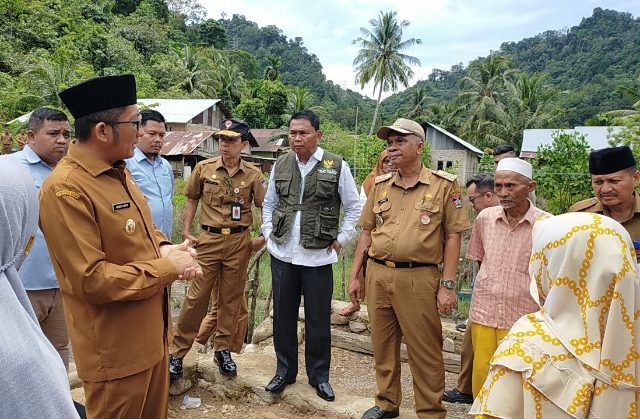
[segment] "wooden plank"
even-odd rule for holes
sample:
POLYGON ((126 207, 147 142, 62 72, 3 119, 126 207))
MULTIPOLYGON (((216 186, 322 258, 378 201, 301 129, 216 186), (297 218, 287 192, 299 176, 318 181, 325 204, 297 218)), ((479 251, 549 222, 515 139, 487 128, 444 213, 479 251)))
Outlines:
MULTIPOLYGON (((338 347, 344 349, 372 355, 373 353, 373 349, 370 336, 368 335, 361 335, 343 331, 338 329, 332 328, 331 332, 332 340, 332 346, 338 347)), ((447 352, 443 352, 444 363, 446 371, 455 373, 459 373, 460 367, 460 355, 447 352)), ((406 362, 408 361, 408 354, 406 346, 403 342, 401 345, 401 354, 400 352, 401 361, 406 362)))

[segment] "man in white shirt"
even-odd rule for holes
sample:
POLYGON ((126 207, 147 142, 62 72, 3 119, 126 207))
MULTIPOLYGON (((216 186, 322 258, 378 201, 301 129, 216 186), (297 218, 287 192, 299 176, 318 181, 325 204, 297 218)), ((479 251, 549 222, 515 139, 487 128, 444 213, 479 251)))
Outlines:
POLYGON ((274 302, 274 342, 277 358, 276 375, 266 387, 268 392, 281 393, 287 385, 295 382, 298 370, 297 331, 298 310, 302 289, 305 294, 305 360, 309 384, 315 388, 318 396, 332 402, 335 396, 329 382, 329 372, 331 353, 330 317, 333 288, 332 264, 336 262, 341 248, 355 233, 355 226, 360 212, 359 195, 348 165, 339 155, 327 152, 317 146, 322 135, 319 118, 311 110, 303 110, 293 115, 289 122, 289 140, 293 152, 279 158, 273 168, 263 207, 263 222, 262 229, 271 257, 271 262, 274 302), (340 206, 344 207, 344 219, 339 229, 340 206))

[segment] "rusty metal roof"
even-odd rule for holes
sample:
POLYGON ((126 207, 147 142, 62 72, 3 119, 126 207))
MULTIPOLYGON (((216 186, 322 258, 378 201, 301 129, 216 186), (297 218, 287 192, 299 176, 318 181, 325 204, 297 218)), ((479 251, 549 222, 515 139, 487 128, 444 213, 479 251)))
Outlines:
POLYGON ((170 155, 181 155, 190 154, 204 141, 213 135, 213 131, 171 131, 166 134, 164 143, 161 154, 165 156, 170 155))
POLYGON ((281 138, 271 142, 267 141, 274 136, 282 134, 287 134, 287 131, 279 129, 252 129, 251 131, 260 146, 257 148, 253 148, 252 151, 272 152, 276 152, 283 147, 284 138, 281 138))

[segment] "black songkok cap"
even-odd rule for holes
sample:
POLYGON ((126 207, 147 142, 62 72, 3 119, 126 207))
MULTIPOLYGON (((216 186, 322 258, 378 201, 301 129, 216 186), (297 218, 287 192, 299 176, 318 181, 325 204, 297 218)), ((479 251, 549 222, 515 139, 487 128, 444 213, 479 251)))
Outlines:
POLYGON ((230 137, 235 137, 242 136, 243 141, 249 141, 251 147, 260 147, 257 141, 251 132, 248 125, 245 121, 239 119, 233 118, 229 118, 221 121, 220 125, 222 129, 214 134, 218 136, 222 135, 230 137))
POLYGON ((131 105, 137 104, 136 86, 135 77, 131 74, 123 75, 96 77, 71 87, 59 93, 59 97, 66 106, 74 118, 77 119, 101 111, 124 107, 131 105))
POLYGON ((589 156, 589 173, 595 175, 604 175, 614 173, 631 167, 637 165, 630 148, 627 146, 618 147, 608 148, 592 151, 589 156))

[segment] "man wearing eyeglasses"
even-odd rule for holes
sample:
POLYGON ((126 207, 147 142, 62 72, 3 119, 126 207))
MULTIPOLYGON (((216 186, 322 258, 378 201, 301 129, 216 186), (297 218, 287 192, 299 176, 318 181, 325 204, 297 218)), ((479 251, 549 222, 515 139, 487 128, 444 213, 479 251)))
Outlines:
MULTIPOLYGON (((473 361, 474 357, 471 336, 471 328, 466 320, 455 327, 459 330, 464 331, 463 343, 461 353, 461 364, 456 388, 443 392, 443 401, 451 403, 473 404, 472 387, 472 381, 473 361)), ((494 192, 494 178, 486 174, 481 173, 470 178, 466 183, 468 199, 470 205, 476 213, 480 213, 483 209, 499 205, 499 200, 497 196, 494 192)))
POLYGON ((215 321, 210 330, 215 329, 214 346, 214 362, 218 365, 220 373, 227 376, 237 376, 237 367, 231 357, 231 352, 240 352, 246 332, 248 320, 244 292, 246 273, 251 253, 259 249, 265 242, 263 237, 251 238, 249 229, 253 222, 251 202, 261 209, 267 184, 260 170, 240 157, 242 150, 250 145, 258 146, 245 121, 232 118, 221 121, 222 130, 217 132, 221 156, 202 161, 196 165, 183 191, 187 198, 183 216, 182 238, 198 245, 198 260, 204 272, 203 278, 193 281, 187 293, 180 312, 170 347, 170 361, 169 370, 171 378, 179 378, 183 375, 182 361, 193 345, 208 307, 209 297, 213 294, 215 321), (190 234, 199 200, 202 201, 199 233, 197 239, 190 234))
POLYGON ((151 109, 140 111, 143 134, 136 145, 133 157, 126 160, 127 166, 141 190, 147 198, 152 214, 153 221, 157 228, 163 232, 167 238, 171 239, 172 233, 174 180, 172 167, 169 162, 160 155, 166 133, 166 126, 165 119, 160 112, 151 109))
POLYGON ((89 418, 154 419, 167 417, 169 380, 167 372, 169 311, 166 287, 176 280, 201 277, 202 273, 195 259, 195 250, 188 248, 188 242, 173 246, 161 231, 155 228, 149 207, 144 196, 126 167, 124 160, 133 156, 135 146, 141 134, 134 75, 120 75, 94 78, 63 91, 58 95, 74 117, 77 141, 70 143, 69 151, 43 183, 40 192, 40 223, 63 298, 65 315, 79 378, 83 381, 86 403, 86 413, 89 418))

